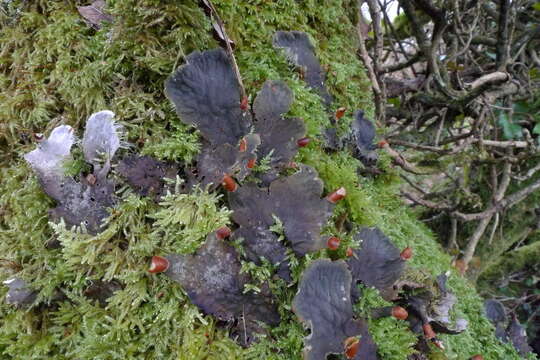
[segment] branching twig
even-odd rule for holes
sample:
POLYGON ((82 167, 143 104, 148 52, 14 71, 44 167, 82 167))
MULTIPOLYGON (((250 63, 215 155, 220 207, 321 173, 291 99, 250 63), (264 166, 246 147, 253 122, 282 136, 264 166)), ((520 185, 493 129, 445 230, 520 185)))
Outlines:
POLYGON ((478 213, 465 214, 460 212, 455 212, 452 214, 465 221, 470 221, 482 219, 492 215, 496 212, 504 210, 510 208, 521 201, 535 191, 540 189, 540 178, 534 182, 497 203, 488 209, 482 212, 478 213))
POLYGON ((417 204, 424 206, 431 209, 443 211, 448 211, 453 210, 451 206, 447 204, 441 204, 426 200, 410 192, 404 191, 406 190, 401 190, 400 192, 402 196, 417 204))
POLYGON ((540 163, 537 164, 537 165, 527 171, 525 175, 514 175, 513 178, 519 181, 524 181, 529 179, 537 173, 540 169, 540 163))
MULTIPOLYGON (((398 0, 408 27, 394 28, 392 24, 385 24, 386 36, 381 57, 381 43, 378 37, 366 45, 366 39, 361 37, 361 56, 367 67, 377 101, 385 91, 380 87, 386 85, 386 95, 398 99, 386 108, 389 127, 385 136, 387 144, 383 148, 392 158, 394 162, 408 172, 419 175, 415 164, 408 161, 396 149, 396 145, 411 149, 415 159, 427 160, 427 164, 445 155, 445 165, 449 160, 448 155, 461 154, 458 161, 451 162, 447 171, 464 180, 439 192, 427 192, 414 185, 414 179, 406 181, 419 192, 409 193, 403 190, 402 195, 414 203, 449 216, 452 222, 453 233, 448 244, 457 243, 458 222, 477 222, 469 235, 462 261, 468 265, 488 227, 492 226, 486 236, 492 239, 498 229, 506 223, 500 219, 505 211, 540 189, 540 179, 509 195, 510 181, 531 179, 540 172, 540 166, 530 161, 538 152, 535 135, 531 130, 536 123, 533 117, 522 111, 514 113, 516 101, 529 101, 538 90, 538 83, 530 71, 540 63, 540 59, 535 48, 540 28, 535 23, 536 19, 526 12, 530 10, 531 2, 526 3, 501 0, 491 2, 451 0, 445 2, 430 0, 398 0), (474 214, 467 210, 477 199, 485 201, 485 191, 475 194, 481 188, 491 192, 483 211, 474 214), (519 130, 523 138, 516 140, 508 138, 507 122, 511 122, 511 131, 519 130), (455 196, 456 203, 450 205, 445 201, 457 192, 466 193, 467 197, 455 196), (384 68, 371 60, 379 61, 386 56, 387 60, 384 68), (486 182, 485 169, 491 169, 491 182, 486 182), (510 119, 499 116, 501 112, 510 113, 510 119), (433 153, 423 158, 421 153, 433 153)), ((385 5, 380 0, 367 0, 372 18, 378 19, 379 14, 373 14, 375 1, 385 10, 385 5)), ((383 14, 385 21, 389 22, 387 14, 383 14)))
POLYGON ((448 243, 447 248, 452 248, 459 249, 459 247, 457 243, 457 228, 458 222, 456 218, 452 217, 451 220, 451 234, 448 243))
POLYGON ((418 175, 426 174, 418 170, 414 165, 409 162, 397 151, 391 148, 389 144, 383 141, 380 147, 392 158, 394 163, 404 169, 406 171, 418 175))
MULTIPOLYGON (((359 49, 360 55, 368 73, 371 83, 372 88, 374 92, 375 98, 375 103, 377 115, 378 117, 382 116, 384 111, 383 100, 383 92, 375 71, 373 67, 372 61, 369 55, 365 44, 365 40, 364 35, 362 29, 362 17, 360 13, 359 20, 357 26, 357 33, 359 40, 359 49)), ((361 12, 361 6, 362 0, 358 0, 358 11, 361 12)))

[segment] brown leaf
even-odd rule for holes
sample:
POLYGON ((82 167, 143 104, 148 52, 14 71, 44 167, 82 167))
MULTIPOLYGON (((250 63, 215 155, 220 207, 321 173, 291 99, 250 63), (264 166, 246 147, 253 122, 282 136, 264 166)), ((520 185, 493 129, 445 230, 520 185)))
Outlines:
POLYGON ((104 0, 95 0, 91 5, 85 6, 81 6, 77 7, 79 14, 84 18, 88 25, 96 29, 100 29, 102 22, 112 22, 114 18, 110 15, 104 12, 104 9, 106 5, 104 0))

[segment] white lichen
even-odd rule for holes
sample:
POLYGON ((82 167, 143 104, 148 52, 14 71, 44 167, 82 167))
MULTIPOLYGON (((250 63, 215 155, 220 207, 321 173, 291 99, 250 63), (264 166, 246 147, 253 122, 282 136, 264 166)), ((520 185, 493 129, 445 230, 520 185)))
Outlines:
POLYGON ((82 142, 83 153, 86 161, 96 167, 100 167, 100 163, 102 159, 106 162, 104 167, 110 166, 110 161, 116 152, 120 147, 120 131, 121 127, 114 120, 115 115, 112 111, 104 110, 91 115, 87 122, 82 142))
POLYGON ((37 148, 24 156, 25 159, 40 176, 61 176, 63 173, 62 165, 70 156, 71 148, 75 141, 74 129, 67 125, 57 126, 51 133, 50 136, 39 144, 37 148))

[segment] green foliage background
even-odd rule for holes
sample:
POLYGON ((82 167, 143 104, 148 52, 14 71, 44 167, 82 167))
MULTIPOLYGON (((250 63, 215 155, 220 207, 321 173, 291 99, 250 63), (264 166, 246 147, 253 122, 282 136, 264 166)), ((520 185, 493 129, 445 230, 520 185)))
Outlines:
MULTIPOLYGON (((193 51, 218 47, 212 36, 212 23, 195 1, 159 0, 107 0, 107 7, 115 22, 97 31, 86 26, 75 7, 88 1, 0 0, 0 249, 0 258, 21 264, 22 270, 17 273, 39 291, 40 305, 28 310, 17 310, 0 302, 0 358, 10 359, 301 359, 302 339, 307 334, 289 309, 296 290, 274 279, 270 285, 280 301, 281 323, 268 338, 245 350, 229 339, 225 330, 190 304, 181 288, 164 277, 147 274, 149 256, 171 252, 192 252, 203 241, 205 234, 229 222, 229 212, 219 194, 181 195, 173 192, 159 205, 124 188, 119 192, 120 204, 112 211, 107 230, 95 237, 48 222, 47 209, 54 204, 42 191, 22 155, 34 148, 30 136, 35 132, 49 133, 57 124, 70 124, 81 136, 87 116, 104 108, 114 111, 127 132, 127 140, 142 152, 162 159, 189 162, 198 151, 198 134, 181 123, 163 92, 164 80, 193 51), (113 295, 105 308, 84 296, 84 290, 94 279, 122 281, 124 288, 113 295), (62 246, 56 249, 44 246, 52 240, 59 240, 62 246), (55 303, 60 287, 67 299, 55 303)), ((355 1, 275 1, 257 0, 247 1, 215 0, 215 4, 236 46, 235 53, 251 100, 266 79, 284 79, 295 93, 295 101, 289 115, 303 118, 314 141, 295 159, 317 168, 328 192, 345 185, 349 195, 335 210, 336 217, 346 212, 359 225, 380 227, 399 247, 413 246, 415 253, 411 266, 435 275, 450 269, 450 256, 444 255, 428 230, 406 210, 394 193, 400 181, 386 158, 381 160, 388 173, 374 180, 356 177, 358 162, 347 153, 327 154, 321 150, 321 129, 328 124, 328 117, 317 95, 310 91, 280 53, 271 47, 271 35, 277 30, 300 30, 310 33, 322 64, 328 71, 328 87, 335 98, 334 107, 346 106, 349 110, 339 125, 344 132, 352 118, 352 109, 363 109, 372 116, 369 84, 355 53, 355 1)), ((453 272, 448 283, 460 300, 452 316, 467 318, 470 328, 459 336, 442 336, 448 359, 465 359, 480 352, 487 359, 519 359, 512 348, 495 340, 492 327, 482 314, 482 303, 470 284, 453 272)), ((370 320, 371 328, 383 359, 405 359, 413 350, 414 336, 396 319, 370 320)), ((357 310, 368 314, 369 308, 384 303, 377 293, 370 289, 357 310)), ((292 263, 296 281, 311 259, 330 256, 324 251, 292 263)), ((0 263, 0 281, 13 276, 15 271, 4 260, 0 263)), ((249 269, 264 277, 268 269, 249 269)), ((82 165, 74 162, 73 174, 82 165)), ((1 286, 2 299, 8 288, 1 286)), ((329 225, 328 234, 337 230, 329 225)))

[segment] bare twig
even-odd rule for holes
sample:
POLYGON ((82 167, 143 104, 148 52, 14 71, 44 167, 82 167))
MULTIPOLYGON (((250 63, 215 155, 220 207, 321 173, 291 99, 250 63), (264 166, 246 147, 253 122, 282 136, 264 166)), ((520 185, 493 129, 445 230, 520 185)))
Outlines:
POLYGON ((507 64, 509 55, 509 30, 508 28, 510 12, 510 0, 499 0, 500 6, 498 22, 498 42, 496 47, 497 51, 496 65, 499 70, 504 70, 507 64))
POLYGON ((491 140, 479 139, 475 139, 475 142, 480 142, 484 145, 488 146, 504 148, 526 148, 530 145, 525 141, 516 141, 512 140, 506 141, 499 141, 491 140))
POLYGON ((402 196, 417 204, 424 206, 431 209, 444 211, 448 211, 453 210, 451 206, 447 204, 441 204, 426 200, 414 194, 414 193, 403 190, 400 191, 400 192, 402 196))
POLYGON ((452 217, 451 220, 451 234, 448 243, 447 248, 452 249, 450 248, 459 249, 459 247, 457 243, 457 228, 458 222, 456 218, 452 217))
POLYGON ((482 212, 478 213, 465 214, 460 212, 454 212, 453 214, 459 218, 465 221, 469 221, 478 220, 482 219, 494 214, 495 212, 504 210, 510 208, 521 201, 535 191, 540 189, 540 178, 534 182, 497 203, 488 209, 482 212))
MULTIPOLYGON (((383 98, 384 94, 380 84, 373 66, 372 61, 369 55, 365 44, 365 40, 364 35, 362 29, 362 16, 359 16, 359 20, 357 26, 357 33, 359 40, 359 49, 360 55, 368 73, 371 83, 372 88, 374 92, 375 98, 375 102, 377 117, 380 118, 384 112, 384 102, 383 98)), ((358 11, 361 12, 361 0, 358 0, 358 11)))
POLYGON ((497 213, 495 213, 495 217, 491 232, 488 240, 488 244, 491 245, 495 234, 498 227, 500 218, 500 215, 497 211, 497 213))
POLYGON ((508 74, 508 73, 502 71, 499 71, 491 73, 482 76, 478 78, 470 84, 471 88, 473 90, 477 88, 486 84, 495 84, 504 82, 509 80, 510 78, 508 74))
POLYGON ((387 142, 382 142, 381 148, 392 158, 394 163, 404 169, 406 171, 418 175, 426 174, 417 169, 414 165, 409 162, 397 151, 391 148, 387 142))
MULTIPOLYGON (((464 252, 463 261, 466 268, 474 255, 475 251, 480 239, 484 233, 487 226, 491 220, 494 214, 498 211, 497 206, 492 206, 494 210, 488 213, 480 221, 475 231, 468 242, 464 252)), ((507 161, 503 167, 502 179, 497 187, 495 184, 497 180, 496 174, 493 180, 496 190, 493 195, 493 203, 496 204, 501 203, 511 181, 511 164, 507 161)), ((491 169, 495 169, 494 165, 491 169)))
POLYGON ((529 179, 537 173, 540 169, 540 163, 537 164, 537 165, 530 169, 523 175, 514 175, 513 178, 519 181, 524 181, 529 179))

